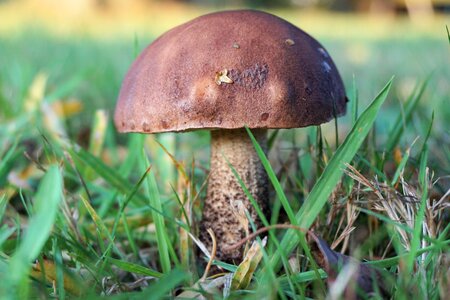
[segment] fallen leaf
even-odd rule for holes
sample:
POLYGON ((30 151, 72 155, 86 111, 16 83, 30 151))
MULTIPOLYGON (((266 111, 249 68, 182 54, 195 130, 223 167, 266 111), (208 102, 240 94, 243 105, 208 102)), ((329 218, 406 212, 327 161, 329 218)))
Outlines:
POLYGON ((52 108, 57 115, 58 117, 67 118, 77 114, 83 110, 83 104, 80 100, 74 99, 70 99, 66 101, 56 101, 51 104, 52 108))
MULTIPOLYGON (((33 265, 31 272, 31 277, 39 281, 44 280, 51 283, 57 280, 56 267, 53 261, 49 260, 44 260, 42 265, 44 269, 41 269, 41 264, 37 262, 33 265)), ((72 272, 71 273, 68 269, 64 269, 64 274, 63 278, 64 284, 64 289, 71 293, 73 295, 79 296, 83 294, 86 290, 85 291, 86 286, 83 284, 83 280, 72 272)))
POLYGON ((91 133, 89 146, 89 150, 92 154, 99 157, 103 149, 103 145, 105 140, 106 133, 108 122, 108 113, 104 110, 97 110, 95 113, 91 133))
MULTIPOLYGON (((238 267, 232 278, 231 288, 232 290, 243 289, 247 288, 252 278, 253 274, 256 269, 262 258, 262 249, 258 241, 254 241, 251 247, 245 256, 244 259, 238 267)), ((266 246, 267 240, 267 236, 262 241, 262 247, 266 246)))
POLYGON ((33 112, 38 108, 44 97, 46 85, 48 77, 49 76, 45 73, 40 72, 36 75, 31 84, 26 98, 24 104, 25 111, 29 113, 33 112))
MULTIPOLYGON (((332 285, 338 280, 342 289, 342 282, 346 282, 346 285, 343 287, 342 294, 337 296, 338 298, 343 296, 343 299, 364 299, 368 295, 376 295, 377 293, 385 298, 390 296, 390 290, 388 287, 388 281, 389 273, 383 271, 370 265, 360 262, 353 257, 342 254, 332 250, 326 242, 315 234, 309 231, 309 236, 312 240, 313 244, 312 251, 318 265, 324 269, 328 276, 328 284, 331 292, 333 288, 337 287, 332 285)), ((333 295, 332 299, 336 298, 333 295)))
POLYGON ((395 147, 394 152, 394 160, 397 165, 399 165, 401 162, 403 158, 402 152, 401 151, 399 147, 397 147, 399 146, 395 147))
POLYGON ((213 279, 208 279, 203 281, 201 280, 195 283, 193 286, 179 294, 175 299, 197 299, 201 300, 210 298, 205 297, 204 294, 218 294, 221 289, 225 286, 229 276, 232 274, 230 273, 213 279))
POLYGON ((43 117, 43 122, 45 127, 49 132, 55 140, 61 140, 66 138, 67 136, 66 129, 65 125, 63 121, 56 113, 53 109, 52 106, 45 102, 44 101, 41 105, 41 110, 43 117))

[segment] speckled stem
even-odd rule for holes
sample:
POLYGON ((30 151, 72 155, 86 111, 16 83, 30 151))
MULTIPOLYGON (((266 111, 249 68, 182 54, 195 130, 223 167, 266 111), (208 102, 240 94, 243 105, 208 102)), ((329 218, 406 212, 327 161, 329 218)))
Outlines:
MULTIPOLYGON (((206 229, 211 228, 215 234, 217 242, 217 250, 216 257, 222 261, 240 263, 242 258, 244 248, 238 249, 231 252, 222 252, 223 248, 233 245, 246 236, 246 231, 251 232, 250 223, 247 228, 239 220, 238 204, 240 200, 249 212, 257 227, 261 227, 261 223, 254 208, 246 196, 238 181, 232 172, 225 158, 231 163, 262 210, 267 216, 268 200, 268 177, 245 129, 237 129, 233 130, 219 130, 211 132, 211 163, 207 194, 203 211, 203 217, 200 228, 200 237, 210 251, 212 243, 206 229)), ((267 148, 266 130, 259 129, 251 131, 265 152, 267 148)))

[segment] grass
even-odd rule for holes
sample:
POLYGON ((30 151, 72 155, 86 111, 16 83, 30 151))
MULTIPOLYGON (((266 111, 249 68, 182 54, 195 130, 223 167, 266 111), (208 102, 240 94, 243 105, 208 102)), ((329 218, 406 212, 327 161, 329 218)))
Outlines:
MULTIPOLYGON (((101 297, 147 299, 169 298, 178 295, 189 298, 208 293, 219 299, 225 294, 232 298, 324 298, 344 290, 345 285, 326 285, 327 274, 317 252, 305 235, 297 230, 270 229, 267 245, 239 266, 217 262, 228 273, 239 271, 234 277, 233 290, 225 283, 227 276, 220 276, 201 281, 204 271, 204 259, 190 235, 197 236, 208 170, 208 132, 196 132, 150 136, 116 134, 111 117, 122 77, 136 53, 152 40, 153 36, 98 39, 91 36, 77 36, 73 39, 44 31, 28 29, 15 34, 0 33, 0 66, 0 74, 0 299, 51 298, 68 299, 77 297, 96 299, 101 297)), ((393 298, 445 298, 448 289, 449 219, 450 158, 448 121, 450 114, 448 103, 450 73, 448 31, 442 25, 442 35, 412 36, 404 40, 387 36, 372 39, 369 31, 347 38, 331 35, 317 36, 334 57, 343 77, 351 100, 346 117, 318 128, 272 131, 268 157, 254 143, 273 186, 271 197, 272 217, 263 223, 267 226, 286 222, 311 229, 337 251, 365 261, 367 265, 383 269, 392 283, 389 291, 393 298)), ((344 267, 334 282, 344 282, 348 268, 344 267)))

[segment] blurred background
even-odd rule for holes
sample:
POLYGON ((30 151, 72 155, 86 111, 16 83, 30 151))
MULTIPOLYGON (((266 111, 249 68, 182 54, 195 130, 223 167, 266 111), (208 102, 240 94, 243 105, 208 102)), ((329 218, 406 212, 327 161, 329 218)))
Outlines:
MULTIPOLYGON (((271 12, 302 28, 320 41, 331 54, 344 80, 350 99, 358 98, 359 112, 365 107, 391 77, 395 75, 395 84, 376 124, 377 142, 382 143, 397 117, 402 114, 403 106, 418 85, 431 76, 414 118, 401 139, 404 148, 409 147, 417 136, 423 136, 434 111, 435 117, 432 140, 439 167, 449 168, 441 146, 449 142, 450 48, 445 25, 450 23, 450 0, 228 0, 180 0, 176 1, 146 0, 0 0, 0 126, 7 125, 11 129, 2 132, 36 135, 38 128, 30 128, 28 121, 17 121, 36 102, 48 103, 60 117, 60 130, 72 140, 82 145, 87 145, 96 110, 100 109, 109 117, 107 134, 117 137, 111 119, 122 79, 136 55, 154 39, 165 31, 202 14, 225 9, 252 8, 271 12)), ((339 136, 344 137, 350 126, 352 118, 348 115, 339 120, 339 136)), ((331 145, 334 140, 334 123, 322 127, 331 145)), ((188 147, 204 149, 209 140, 205 138, 188 147)), ((117 139, 126 139, 122 134, 117 139)))

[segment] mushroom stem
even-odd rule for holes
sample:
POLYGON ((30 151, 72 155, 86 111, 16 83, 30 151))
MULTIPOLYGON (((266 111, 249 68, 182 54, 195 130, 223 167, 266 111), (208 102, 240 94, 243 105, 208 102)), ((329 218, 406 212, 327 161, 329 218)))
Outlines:
MULTIPOLYGON (((200 228, 200 238, 210 250, 212 243, 207 232, 208 227, 213 230, 217 240, 217 248, 216 257, 223 261, 240 263, 244 252, 243 248, 227 252, 221 250, 235 244, 245 237, 251 230, 251 226, 246 217, 244 207, 248 211, 256 226, 260 227, 261 223, 253 206, 230 168, 229 163, 234 167, 245 185, 263 212, 267 215, 268 201, 268 178, 263 166, 245 129, 211 131, 211 159, 210 174, 208 184, 207 196, 203 210, 203 217, 200 228)), ((267 129, 253 129, 252 133, 264 151, 267 152, 267 129)))

